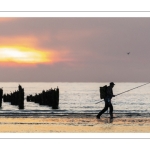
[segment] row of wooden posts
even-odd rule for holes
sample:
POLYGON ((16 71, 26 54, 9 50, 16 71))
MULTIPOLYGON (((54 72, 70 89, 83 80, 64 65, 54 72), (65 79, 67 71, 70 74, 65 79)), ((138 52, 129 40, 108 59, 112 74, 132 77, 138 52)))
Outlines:
POLYGON ((4 94, 3 97, 3 102, 9 102, 12 104, 10 105, 15 105, 19 107, 19 109, 24 109, 24 90, 20 84, 18 87, 18 90, 9 94, 4 94))
POLYGON ((40 93, 33 95, 35 96, 31 95, 27 96, 27 102, 32 102, 37 103, 41 105, 46 105, 52 107, 54 109, 58 109, 59 101, 59 91, 58 86, 56 89, 52 89, 45 91, 44 90, 40 93))
MULTIPOLYGON (((28 103, 29 102, 33 102, 37 103, 41 105, 46 105, 52 107, 54 109, 58 109, 59 103, 59 88, 57 87, 56 89, 52 89, 45 91, 43 89, 42 93, 36 94, 33 96, 34 95, 30 95, 26 97, 28 103)), ((3 89, 0 89, 0 107, 2 107, 2 99, 3 101, 4 102, 8 102, 12 105, 14 105, 18 106, 19 109, 24 109, 24 90, 20 84, 18 87, 18 90, 10 93, 11 94, 3 94, 3 89)))

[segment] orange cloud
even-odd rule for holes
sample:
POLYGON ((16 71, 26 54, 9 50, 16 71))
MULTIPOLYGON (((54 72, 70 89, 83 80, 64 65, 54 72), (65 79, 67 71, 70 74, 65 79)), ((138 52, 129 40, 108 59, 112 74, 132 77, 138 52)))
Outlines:
POLYGON ((38 46, 40 41, 40 40, 33 36, 29 36, 23 37, 16 36, 14 37, 0 37, 0 64, 3 65, 11 66, 18 65, 30 65, 32 66, 38 64, 53 64, 59 62, 65 62, 72 61, 72 60, 69 56, 69 51, 67 50, 60 50, 62 51, 51 49, 44 49, 38 46))
POLYGON ((0 37, 0 62, 7 62, 24 63, 32 64, 37 63, 45 63, 49 62, 50 63, 52 61, 51 56, 52 56, 52 52, 48 51, 50 52, 44 50, 40 50, 36 48, 38 41, 35 37, 31 36, 23 37, 15 36, 17 37, 0 37))
POLYGON ((12 21, 18 19, 16 18, 10 17, 12 18, 6 17, 0 17, 0 22, 7 22, 12 21))
POLYGON ((19 45, 24 46, 33 46, 37 45, 38 41, 38 39, 36 37, 32 36, 11 36, 9 37, 0 37, 0 46, 15 46, 13 47, 17 46, 21 46, 19 45))
POLYGON ((31 48, 29 49, 22 47, 0 47, 0 62, 7 62, 24 63, 32 64, 41 63, 51 63, 52 61, 51 56, 52 58, 52 53, 50 52, 42 51, 31 48))

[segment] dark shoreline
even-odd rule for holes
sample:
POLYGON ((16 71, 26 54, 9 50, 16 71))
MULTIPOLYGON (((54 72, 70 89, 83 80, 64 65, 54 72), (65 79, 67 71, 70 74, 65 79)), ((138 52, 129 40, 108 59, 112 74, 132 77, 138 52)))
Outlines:
MULTIPOLYGON (((64 114, 63 112, 63 114, 59 113, 0 113, 0 117, 16 117, 14 118, 19 117, 34 117, 32 118, 36 117, 34 118, 41 117, 50 117, 54 118, 52 117, 56 118, 57 116, 57 118, 64 117, 84 118, 88 117, 92 118, 96 116, 98 114, 96 113, 68 113, 64 114)), ((143 118, 141 117, 147 118, 147 117, 149 118, 150 117, 150 113, 114 113, 114 118, 123 118, 125 117, 130 118, 134 117, 143 118)), ((105 113, 107 114, 103 114, 102 117, 109 117, 109 114, 105 113)))

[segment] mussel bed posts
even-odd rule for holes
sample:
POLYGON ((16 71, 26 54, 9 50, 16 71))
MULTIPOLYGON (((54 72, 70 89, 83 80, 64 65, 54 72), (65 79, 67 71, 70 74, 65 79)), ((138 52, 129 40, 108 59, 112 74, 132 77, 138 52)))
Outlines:
POLYGON ((17 105, 19 109, 24 109, 24 90, 20 84, 18 87, 18 90, 9 94, 5 94, 1 97, 3 97, 3 102, 10 102, 12 106, 13 105, 17 105))
POLYGON ((59 105, 59 89, 58 87, 54 89, 52 89, 52 88, 48 90, 44 91, 46 90, 44 90, 40 93, 37 94, 37 92, 34 96, 32 95, 27 96, 27 102, 31 102, 38 103, 40 105, 46 105, 52 107, 54 109, 58 109, 59 105))

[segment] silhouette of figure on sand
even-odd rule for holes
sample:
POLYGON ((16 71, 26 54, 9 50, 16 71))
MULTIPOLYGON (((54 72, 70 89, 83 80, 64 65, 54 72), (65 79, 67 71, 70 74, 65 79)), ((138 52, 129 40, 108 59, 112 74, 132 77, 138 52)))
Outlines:
POLYGON ((105 106, 102 111, 100 111, 96 117, 98 119, 100 119, 101 115, 106 111, 107 111, 109 106, 110 110, 110 119, 113 119, 113 107, 111 101, 112 97, 115 97, 115 95, 113 95, 113 88, 115 84, 112 82, 110 82, 110 84, 107 88, 107 94, 105 98, 104 97, 105 105, 105 106))

